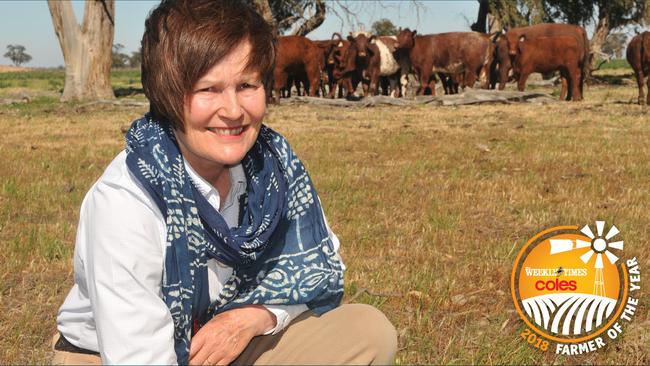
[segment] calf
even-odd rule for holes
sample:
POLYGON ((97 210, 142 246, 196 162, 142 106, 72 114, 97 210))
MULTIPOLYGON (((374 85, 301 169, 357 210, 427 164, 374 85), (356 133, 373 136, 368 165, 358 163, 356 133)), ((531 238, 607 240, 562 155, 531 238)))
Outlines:
MULTIPOLYGON (((518 44, 521 37, 524 36, 530 40, 537 37, 568 36, 574 37, 578 46, 578 51, 580 54, 580 81, 579 83, 580 97, 582 97, 584 81, 588 73, 589 63, 589 43, 586 32, 582 27, 568 24, 543 23, 531 26, 514 28, 507 31, 505 35, 508 43, 508 50, 515 75, 520 74, 515 64, 518 56, 518 44)), ((567 86, 568 84, 567 80, 563 78, 562 85, 561 99, 566 100, 573 99, 567 86)), ((548 53, 542 57, 556 57, 548 53)), ((553 52, 564 52, 560 49, 553 52)))
POLYGON ((571 100, 576 101, 582 100, 580 89, 582 60, 584 56, 583 50, 577 39, 572 36, 538 37, 530 39, 523 34, 518 41, 518 56, 515 62, 515 66, 519 73, 518 86, 519 91, 524 91, 526 81, 529 75, 534 72, 545 73, 549 72, 560 71, 560 75, 567 81, 571 94, 571 100))
POLYGON ((276 62, 274 72, 274 79, 273 88, 275 95, 279 98, 281 89, 287 86, 288 79, 300 80, 304 80, 309 83, 305 88, 309 96, 316 96, 320 86, 321 72, 324 66, 323 52, 315 43, 303 36, 286 36, 278 38, 276 62))
POLYGON ((641 106, 645 103, 650 104, 650 32, 645 32, 635 36, 630 42, 627 48, 626 55, 627 60, 634 71, 637 81, 639 93, 638 96, 638 102, 641 106), (647 102, 644 98, 644 93, 643 86, 645 77, 648 77, 647 84, 647 102))
MULTIPOLYGON (((398 42, 397 48, 407 51, 410 66, 419 78, 421 85, 418 91, 418 95, 424 95, 427 89, 431 89, 431 94, 435 95, 435 82, 434 73, 441 73, 450 74, 453 81, 460 81, 465 85, 473 87, 476 81, 482 74, 486 73, 492 60, 494 47, 489 35, 475 32, 455 32, 430 35, 417 35, 417 31, 406 28, 399 33, 397 37, 398 42)), ((482 86, 487 87, 487 79, 482 86)))

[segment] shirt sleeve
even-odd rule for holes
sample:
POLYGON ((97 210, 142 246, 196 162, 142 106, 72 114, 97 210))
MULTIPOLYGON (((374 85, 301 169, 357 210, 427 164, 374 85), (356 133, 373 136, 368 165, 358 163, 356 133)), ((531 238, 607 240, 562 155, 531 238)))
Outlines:
MULTIPOLYGON (((263 334, 265 335, 274 335, 280 332, 285 328, 297 317, 304 312, 308 310, 307 304, 298 304, 296 305, 264 305, 266 309, 275 315, 276 319, 276 326, 263 334)), ((344 270, 346 270, 339 252, 340 244, 338 237, 334 233, 328 223, 323 211, 323 218, 329 235, 332 241, 335 253, 339 259, 344 270)))
POLYGON ((164 223, 159 212, 146 202, 147 198, 119 186, 99 182, 90 192, 81 213, 84 228, 81 240, 85 242, 85 270, 88 281, 89 296, 96 326, 98 345, 103 364, 177 364, 173 335, 173 322, 169 311, 161 296, 161 284, 163 264, 162 242, 164 242, 164 223))

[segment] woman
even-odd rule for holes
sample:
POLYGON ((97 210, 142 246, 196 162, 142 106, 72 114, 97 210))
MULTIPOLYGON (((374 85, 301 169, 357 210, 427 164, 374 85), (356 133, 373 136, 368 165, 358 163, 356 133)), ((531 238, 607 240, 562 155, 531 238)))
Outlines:
POLYGON ((270 81, 275 56, 273 31, 244 1, 182 0, 162 2, 146 20, 142 46, 142 83, 151 105, 149 114, 134 122, 127 135, 126 149, 117 156, 87 194, 82 205, 75 249, 75 283, 58 314, 54 363, 171 364, 391 363, 396 349, 395 330, 382 313, 367 305, 339 305, 343 292, 343 266, 338 253, 339 242, 328 226, 307 172, 282 136, 261 124, 267 107, 265 88, 270 81))

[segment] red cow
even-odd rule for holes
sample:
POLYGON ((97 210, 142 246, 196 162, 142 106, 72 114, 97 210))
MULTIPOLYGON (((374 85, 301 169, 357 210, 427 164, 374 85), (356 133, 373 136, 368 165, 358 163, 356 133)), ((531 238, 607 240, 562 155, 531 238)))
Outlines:
POLYGON ((505 86, 509 79, 512 67, 508 49, 508 43, 507 38, 503 35, 498 35, 495 41, 495 45, 494 58, 490 70, 490 88, 495 90, 497 82, 499 83, 498 90, 504 90, 505 86))
POLYGON ((310 84, 306 87, 309 96, 316 96, 320 86, 321 74, 324 65, 323 52, 315 43, 303 36, 285 36, 278 39, 276 63, 274 71, 274 83, 273 90, 278 98, 280 95, 280 90, 286 86, 290 77, 295 80, 305 80, 310 84))
MULTIPOLYGON (((434 73, 461 74, 451 78, 452 82, 460 81, 465 85, 473 87, 478 77, 487 72, 492 60, 494 47, 489 35, 476 32, 455 32, 418 36, 416 30, 411 31, 407 28, 398 33, 398 49, 407 50, 411 67, 419 78, 421 85, 418 91, 418 95, 424 95, 428 87, 431 91, 431 94, 435 95, 435 82, 434 73)), ((487 88, 487 79, 482 87, 487 88)))
MULTIPOLYGON (((538 37, 567 36, 574 36, 578 45, 578 50, 581 54, 580 61, 580 69, 581 73, 579 82, 580 98, 582 97, 583 85, 588 72, 589 62, 589 43, 586 32, 582 27, 569 24, 554 24, 544 23, 526 27, 513 28, 505 33, 508 44, 508 48, 515 75, 520 74, 515 64, 518 56, 518 43, 522 35, 529 40, 538 37)), ((568 90, 568 81, 563 78, 562 85, 561 99, 566 100, 573 99, 568 90)), ((556 57, 548 52, 541 57, 556 57)), ((554 51, 562 53, 562 48, 554 51)))
POLYGON ((334 98, 336 93, 336 89, 338 89, 338 96, 340 99, 343 95, 343 90, 345 90, 346 97, 351 97, 356 89, 356 88, 361 80, 359 75, 353 72, 346 74, 343 72, 345 67, 345 56, 347 53, 350 46, 350 42, 343 39, 338 33, 334 33, 332 39, 338 37, 337 43, 328 56, 327 62, 328 66, 331 65, 332 69, 332 75, 333 87, 330 91, 328 97, 334 98))
POLYGON ((645 32, 634 36, 627 48, 626 57, 629 63, 633 69, 636 77, 639 91, 638 99, 638 103, 642 105, 645 103, 650 104, 650 32, 645 32), (647 84, 648 93, 647 96, 647 101, 644 101, 644 95, 643 86, 645 77, 648 77, 647 84))
POLYGON ((341 72, 345 77, 361 79, 364 97, 368 96, 372 91, 376 90, 378 82, 378 77, 373 85, 373 80, 376 73, 377 75, 380 61, 379 49, 375 44, 371 43, 375 36, 369 36, 364 33, 359 33, 356 37, 351 34, 347 37, 350 44, 343 58, 344 62, 344 66, 341 72))
POLYGON ((528 77, 533 72, 545 73, 559 71, 563 79, 567 81, 573 101, 578 101, 582 100, 580 89, 580 84, 582 77, 581 71, 584 55, 583 49, 576 38, 571 36, 536 37, 529 39, 523 34, 518 42, 518 56, 515 61, 515 67, 518 71, 519 75, 518 84, 518 90, 523 91, 528 77))

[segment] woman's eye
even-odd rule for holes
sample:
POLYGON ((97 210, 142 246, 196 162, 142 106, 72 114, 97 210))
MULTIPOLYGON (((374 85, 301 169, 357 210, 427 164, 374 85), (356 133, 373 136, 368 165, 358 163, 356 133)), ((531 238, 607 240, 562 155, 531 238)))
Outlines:
POLYGON ((243 83, 240 85, 240 89, 253 89, 257 88, 257 84, 251 83, 243 83))
POLYGON ((219 91, 214 87, 207 87, 199 89, 195 92, 199 92, 214 93, 219 91))

